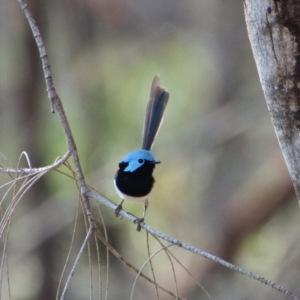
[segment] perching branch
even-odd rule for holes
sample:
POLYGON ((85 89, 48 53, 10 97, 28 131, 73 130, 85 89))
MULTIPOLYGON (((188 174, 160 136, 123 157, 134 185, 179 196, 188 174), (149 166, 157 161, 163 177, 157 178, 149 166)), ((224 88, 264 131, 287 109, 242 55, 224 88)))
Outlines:
MULTIPOLYGON (((217 263, 241 274, 249 277, 266 285, 271 287, 295 300, 299 300, 300 298, 291 291, 276 283, 252 272, 244 269, 240 267, 234 265, 218 257, 185 243, 183 243, 176 239, 166 235, 152 228, 144 223, 140 223, 141 227, 142 228, 154 236, 164 240, 171 244, 182 248, 186 250, 196 254, 204 257, 217 263)), ((112 202, 88 189, 85 191, 85 195, 92 198, 98 202, 107 206, 115 210, 117 205, 112 203, 112 202)), ((131 214, 121 209, 120 214, 121 216, 135 223, 137 218, 131 214)))
POLYGON ((299 82, 300 78, 300 2, 297 0, 275 1, 271 0, 244 0, 245 15, 249 37, 262 87, 271 116, 275 131, 287 165, 299 202, 300 200, 300 96, 300 86, 299 82))

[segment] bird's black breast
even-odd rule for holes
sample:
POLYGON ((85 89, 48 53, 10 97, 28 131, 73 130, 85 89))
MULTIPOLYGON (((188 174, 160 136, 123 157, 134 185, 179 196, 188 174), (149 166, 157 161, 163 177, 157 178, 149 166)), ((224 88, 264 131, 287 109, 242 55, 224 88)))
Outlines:
POLYGON ((115 183, 120 192, 126 195, 134 197, 142 197, 148 195, 151 191, 152 188, 155 181, 152 175, 155 165, 155 164, 145 162, 141 167, 132 172, 127 172, 123 171, 129 163, 120 162, 119 167, 121 168, 117 172, 115 178, 115 183))

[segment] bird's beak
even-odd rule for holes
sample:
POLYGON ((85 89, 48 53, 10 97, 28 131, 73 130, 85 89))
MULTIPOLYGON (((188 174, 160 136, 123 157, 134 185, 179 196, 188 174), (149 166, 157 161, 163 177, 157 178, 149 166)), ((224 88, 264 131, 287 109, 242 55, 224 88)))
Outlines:
POLYGON ((158 161, 155 161, 154 164, 160 164, 162 162, 158 161))

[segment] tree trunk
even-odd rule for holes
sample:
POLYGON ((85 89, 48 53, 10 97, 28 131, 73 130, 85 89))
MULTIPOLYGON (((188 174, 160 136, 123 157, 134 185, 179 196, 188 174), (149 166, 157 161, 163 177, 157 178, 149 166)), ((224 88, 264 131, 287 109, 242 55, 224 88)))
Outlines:
POLYGON ((249 37, 260 80, 278 140, 284 156, 295 190, 300 201, 300 94, 300 0, 244 0, 245 15, 249 37))

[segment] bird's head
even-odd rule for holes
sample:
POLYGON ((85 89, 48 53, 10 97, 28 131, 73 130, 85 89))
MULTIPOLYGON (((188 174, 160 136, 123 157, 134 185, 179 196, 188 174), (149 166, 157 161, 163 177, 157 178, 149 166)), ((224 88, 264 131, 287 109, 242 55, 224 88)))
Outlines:
POLYGON ((153 165, 154 169, 154 165, 160 163, 160 161, 156 161, 153 155, 150 151, 141 149, 136 151, 132 152, 122 159, 122 161, 120 164, 120 168, 122 164, 126 166, 123 170, 125 172, 133 172, 145 165, 153 165))

